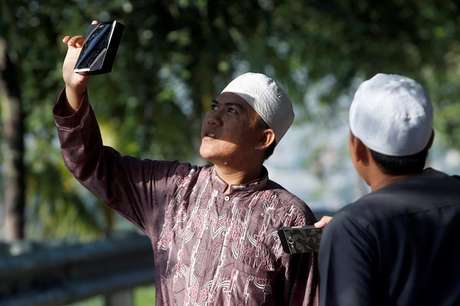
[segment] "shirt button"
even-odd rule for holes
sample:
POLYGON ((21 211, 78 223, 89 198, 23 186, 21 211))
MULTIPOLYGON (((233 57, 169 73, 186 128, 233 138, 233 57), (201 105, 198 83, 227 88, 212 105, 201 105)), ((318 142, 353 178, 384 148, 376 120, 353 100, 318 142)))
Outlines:
POLYGON ((228 196, 226 196, 224 197, 225 201, 229 201, 230 197, 228 196))

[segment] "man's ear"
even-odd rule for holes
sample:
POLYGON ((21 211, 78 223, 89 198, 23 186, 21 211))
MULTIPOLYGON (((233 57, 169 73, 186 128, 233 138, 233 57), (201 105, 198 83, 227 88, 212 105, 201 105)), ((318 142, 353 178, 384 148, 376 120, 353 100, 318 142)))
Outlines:
POLYGON ((353 154, 356 160, 356 162, 360 162, 366 165, 369 163, 369 149, 363 144, 361 140, 350 133, 350 149, 353 150, 353 154))
POLYGON ((255 148, 257 150, 266 150, 274 141, 275 143, 275 134, 273 130, 271 129, 264 129, 262 132, 261 136, 258 143, 255 148))
POLYGON ((432 129, 432 134, 429 141, 427 145, 427 148, 430 149, 434 141, 435 133, 434 129, 433 131, 432 129))

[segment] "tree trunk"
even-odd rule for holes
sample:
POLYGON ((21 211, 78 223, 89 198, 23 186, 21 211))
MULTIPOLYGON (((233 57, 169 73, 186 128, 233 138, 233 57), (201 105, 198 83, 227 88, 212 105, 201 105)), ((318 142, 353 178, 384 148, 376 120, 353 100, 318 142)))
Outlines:
POLYGON ((3 143, 2 153, 3 157, 3 193, 3 208, 4 238, 8 241, 22 240, 25 236, 25 179, 24 156, 24 132, 23 121, 24 117, 16 71, 14 65, 8 55, 8 47, 6 41, 0 37, 0 89, 1 119, 3 143))

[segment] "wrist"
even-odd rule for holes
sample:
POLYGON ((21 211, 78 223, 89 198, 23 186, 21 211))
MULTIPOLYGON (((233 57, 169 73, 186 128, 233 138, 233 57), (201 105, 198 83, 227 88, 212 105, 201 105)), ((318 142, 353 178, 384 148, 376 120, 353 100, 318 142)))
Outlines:
POLYGON ((86 84, 82 84, 74 85, 70 84, 67 82, 65 82, 65 86, 66 92, 71 92, 75 94, 76 95, 83 95, 86 91, 86 84))
POLYGON ((67 101, 72 110, 75 111, 80 107, 81 103, 86 91, 86 86, 82 87, 73 87, 66 84, 65 88, 66 98, 67 96, 67 101))

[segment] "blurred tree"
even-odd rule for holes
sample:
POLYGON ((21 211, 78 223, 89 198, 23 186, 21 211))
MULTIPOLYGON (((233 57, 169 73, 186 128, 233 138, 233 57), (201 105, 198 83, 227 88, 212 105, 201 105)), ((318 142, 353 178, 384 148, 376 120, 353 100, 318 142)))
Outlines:
POLYGON ((122 152, 139 156, 147 154, 155 158, 192 159, 197 144, 201 115, 208 108, 212 98, 233 73, 234 57, 238 50, 237 41, 251 35, 264 14, 256 1, 229 5, 223 2, 158 1, 154 2, 104 1, 75 1, 68 3, 57 1, 6 1, 2 2, 2 29, 7 29, 3 34, 11 46, 10 55, 17 65, 20 85, 27 115, 25 140, 26 145, 28 212, 35 217, 30 218, 32 234, 53 237, 65 234, 84 235, 102 233, 113 218, 86 196, 63 168, 57 148, 51 113, 51 105, 62 85, 60 69, 65 50, 60 40, 63 35, 82 33, 92 19, 104 20, 119 19, 127 26, 114 70, 111 74, 93 79, 90 86, 91 97, 99 119, 105 142, 119 148, 122 152), (75 215, 80 215, 79 222, 73 222, 75 215), (67 232, 60 224, 68 225, 67 232), (50 150, 50 143, 55 146, 50 150))
MULTIPOLYGON (((16 65, 25 118, 25 132, 28 208, 31 233, 54 237, 67 236, 90 237, 109 231, 112 217, 77 185, 64 168, 57 146, 51 111, 58 90, 63 86, 60 69, 66 48, 60 41, 64 34, 83 33, 92 19, 104 20, 119 19, 126 27, 113 72, 108 75, 93 77, 89 91, 101 126, 104 142, 132 155, 172 159, 192 159, 199 140, 198 133, 202 114, 209 106, 211 99, 235 73, 250 70, 266 72, 282 82, 295 102, 305 106, 299 120, 329 120, 338 104, 353 91, 357 82, 379 71, 406 74, 423 82, 428 88, 437 108, 436 125, 452 146, 460 150, 460 106, 454 102, 459 97, 460 63, 460 4, 453 0, 423 2, 414 0, 369 2, 364 0, 296 1, 249 0, 232 2, 215 0, 139 1, 120 0, 100 1, 75 0, 71 1, 1 0, 0 36, 8 42, 10 58, 16 65), (320 100, 326 110, 321 118, 310 118, 308 96, 312 88, 317 88, 321 83, 320 100)), ((2 164, 6 163, 6 152, 2 152, 2 164)), ((7 111, 2 107, 2 115, 7 111)))
POLYGON ((460 150, 460 108, 457 102, 460 92, 458 84, 460 80, 460 1, 420 1, 412 0, 404 1, 390 0, 377 2, 342 0, 300 2, 293 0, 278 3, 273 9, 273 30, 276 43, 279 52, 288 63, 292 63, 285 74, 293 87, 294 92, 307 93, 305 86, 313 85, 322 80, 331 80, 329 89, 322 97, 323 104, 329 106, 332 114, 339 96, 353 92, 358 81, 380 72, 405 74, 422 82, 427 88, 436 108, 435 122, 438 129, 452 147, 460 150), (299 76, 296 71, 305 72, 299 76))
POLYGON ((8 46, 5 40, 0 37, 0 103, 2 111, 1 119, 4 143, 3 150, 4 157, 3 167, 4 171, 3 188, 4 192, 3 196, 4 216, 4 229, 5 239, 9 241, 22 240, 25 235, 24 231, 25 219, 25 188, 24 157, 23 124, 24 118, 22 110, 22 103, 16 71, 14 64, 8 56, 8 46))

